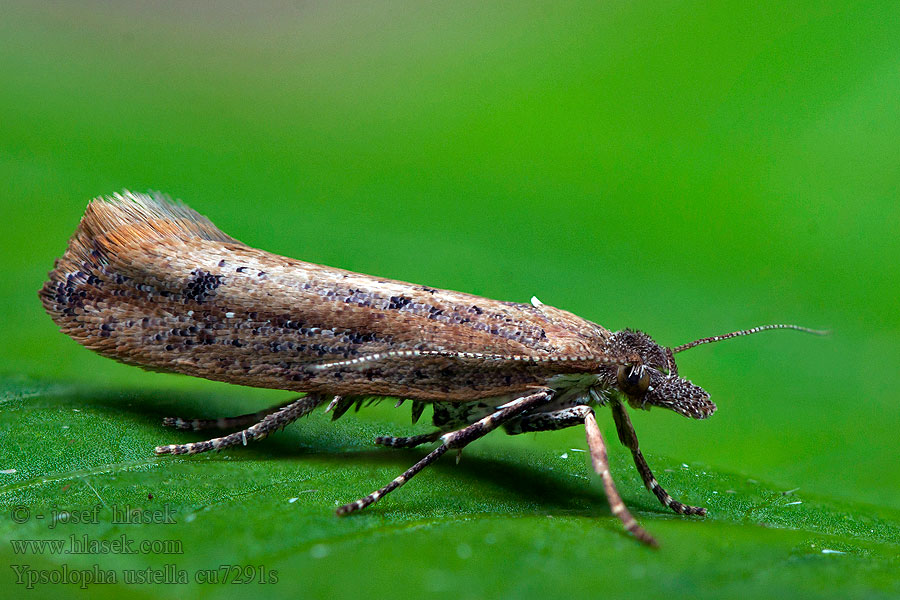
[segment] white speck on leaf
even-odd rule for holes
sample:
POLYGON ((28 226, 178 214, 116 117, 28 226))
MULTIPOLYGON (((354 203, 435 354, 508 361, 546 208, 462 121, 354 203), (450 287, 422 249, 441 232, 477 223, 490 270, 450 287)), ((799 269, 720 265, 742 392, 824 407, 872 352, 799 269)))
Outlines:
POLYGON ((14 474, 18 471, 16 469, 12 468, 10 469, 0 470, 0 474, 14 474))
POLYGON ((565 459, 569 458, 568 457, 568 453, 563 453, 560 457, 560 458, 565 459))
POLYGON ((845 552, 837 550, 829 549, 825 548, 821 550, 822 554, 845 554, 845 552))

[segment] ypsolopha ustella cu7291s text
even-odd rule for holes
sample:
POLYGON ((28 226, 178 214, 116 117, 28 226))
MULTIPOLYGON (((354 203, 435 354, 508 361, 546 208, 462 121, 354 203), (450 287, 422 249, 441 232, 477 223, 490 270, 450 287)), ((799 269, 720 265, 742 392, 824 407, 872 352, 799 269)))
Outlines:
POLYGON ((704 390, 678 375, 674 355, 695 346, 772 329, 790 329, 822 333, 795 325, 767 325, 701 339, 669 349, 638 330, 613 331, 532 298, 531 304, 507 302, 350 272, 279 256, 247 246, 219 230, 209 220, 183 204, 162 197, 126 192, 91 202, 67 248, 39 293, 44 307, 63 332, 87 348, 127 364, 249 386, 304 392, 305 396, 257 413, 218 419, 166 419, 163 424, 187 430, 222 429, 236 432, 202 442, 158 446, 156 454, 193 454, 257 441, 324 404, 335 419, 375 396, 411 401, 414 422, 432 404, 434 432, 410 437, 378 437, 375 443, 401 449, 438 442, 435 449, 383 488, 336 510, 342 516, 377 502, 448 451, 457 451, 501 425, 510 434, 554 430, 584 424, 593 468, 599 473, 613 515, 640 541, 655 546, 657 541, 636 522, 619 496, 609 470, 606 447, 593 410, 609 405, 621 442, 630 450, 644 484, 667 507, 681 515, 706 515, 706 509, 677 502, 660 486, 643 456, 626 408, 664 407, 691 418, 706 419, 717 409, 704 390))

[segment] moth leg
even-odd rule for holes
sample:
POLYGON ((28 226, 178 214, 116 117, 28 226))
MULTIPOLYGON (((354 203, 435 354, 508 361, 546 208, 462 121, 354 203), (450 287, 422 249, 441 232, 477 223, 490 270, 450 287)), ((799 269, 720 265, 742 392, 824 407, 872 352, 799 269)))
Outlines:
POLYGON ((405 437, 381 436, 375 438, 375 444, 380 445, 397 448, 410 448, 418 446, 425 443, 435 442, 444 433, 440 430, 435 431, 427 434, 405 437))
POLYGON ((529 410, 547 402, 552 398, 552 391, 542 390, 535 393, 521 397, 506 404, 498 410, 468 426, 441 436, 443 443, 387 485, 356 501, 339 507, 336 511, 337 515, 342 516, 364 508, 376 502, 387 494, 403 485, 416 474, 436 460, 449 449, 461 449, 469 443, 485 435, 505 422, 518 416, 529 410))
POLYGON ((707 512, 706 508, 686 505, 673 499, 659 484, 653 474, 639 448, 637 436, 624 405, 620 402, 612 402, 612 411, 619 438, 622 444, 631 450, 636 467, 647 489, 654 493, 661 503, 678 514, 687 515, 696 515, 705 516, 707 512))
POLYGON ((232 430, 241 427, 245 427, 256 423, 287 406, 296 400, 294 399, 282 404, 252 413, 231 417, 225 417, 214 419, 185 419, 178 417, 167 417, 163 419, 163 426, 170 427, 181 430, 191 430, 196 431, 213 429, 226 430, 232 430))
POLYGON ((605 445, 593 411, 590 407, 584 406, 585 411, 584 420, 585 430, 593 468, 601 477, 605 493, 608 499, 611 511, 622 523, 625 529, 642 542, 652 547, 658 547, 656 540, 638 524, 628 510, 617 491, 609 469, 607 453, 605 445))
POLYGON ((551 412, 534 413, 526 415, 506 425, 508 433, 515 434, 530 432, 557 430, 584 424, 594 470, 600 475, 612 514, 621 521, 625 529, 641 541, 653 547, 658 545, 654 538, 639 525, 627 509, 616 488, 609 470, 607 452, 592 407, 584 405, 579 405, 551 412))
POLYGON ((250 441, 256 441, 264 438, 278 429, 282 428, 310 412, 324 402, 324 397, 318 394, 309 394, 278 409, 250 427, 226 436, 195 443, 177 444, 156 447, 154 452, 158 455, 167 454, 194 454, 214 450, 219 450, 238 445, 245 445, 250 441))
POLYGON ((586 406, 581 405, 548 412, 541 412, 525 415, 518 419, 508 422, 504 427, 507 433, 511 435, 534 432, 547 431, 554 431, 584 424, 586 406))

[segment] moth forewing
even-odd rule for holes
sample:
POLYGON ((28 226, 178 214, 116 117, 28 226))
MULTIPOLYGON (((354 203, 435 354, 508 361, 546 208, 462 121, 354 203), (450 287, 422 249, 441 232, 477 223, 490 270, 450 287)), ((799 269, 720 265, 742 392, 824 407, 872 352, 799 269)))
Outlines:
POLYGON ((716 409, 703 390, 678 376, 673 353, 704 343, 773 328, 804 328, 776 325, 705 339, 671 349, 659 345, 644 333, 628 330, 615 333, 573 314, 532 299, 530 304, 498 301, 463 293, 350 272, 268 253, 237 241, 194 210, 162 197, 127 192, 91 202, 67 248, 39 293, 43 306, 64 333, 102 355, 151 370, 163 370, 237 384, 302 392, 307 396, 265 411, 226 419, 166 419, 164 424, 181 429, 240 429, 203 442, 157 446, 158 454, 186 454, 222 449, 260 439, 324 404, 337 417, 372 395, 412 399, 414 419, 428 402, 434 405, 434 433, 404 438, 382 435, 376 443, 394 447, 410 447, 441 440, 437 448, 387 486, 337 510, 342 515, 371 504, 399 486, 451 448, 458 450, 501 425, 510 433, 550 430, 585 424, 594 468, 601 474, 613 514, 639 539, 653 546, 655 540, 636 524, 620 499, 609 474, 605 446, 594 419, 594 407, 611 405, 620 439, 631 451, 644 483, 664 505, 681 514, 703 514, 706 510, 677 503, 659 486, 641 454, 623 402, 642 407, 661 406, 695 418, 706 418, 716 409))
POLYGON ((496 301, 467 294, 358 274, 279 256, 241 244, 183 205, 173 205, 160 198, 128 194, 91 203, 67 250, 41 292, 45 307, 66 334, 101 354, 126 362, 239 384, 304 392, 320 391, 342 395, 376 394, 427 399, 468 400, 527 390, 546 381, 545 373, 559 372, 562 358, 574 369, 592 367, 591 355, 605 356, 601 345, 609 331, 554 307, 496 301), (308 369, 309 365, 370 356, 417 357, 430 353, 428 360, 381 360, 362 368, 349 363, 326 369, 308 369), (466 358, 473 353, 490 357, 490 370, 481 361, 466 358))

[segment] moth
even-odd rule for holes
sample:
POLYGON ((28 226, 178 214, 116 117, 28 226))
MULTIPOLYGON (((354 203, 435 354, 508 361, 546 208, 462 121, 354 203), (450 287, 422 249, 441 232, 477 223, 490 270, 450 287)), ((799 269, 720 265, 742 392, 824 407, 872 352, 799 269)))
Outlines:
POLYGON ((767 325, 704 338, 671 348, 660 345, 645 333, 627 329, 615 332, 533 298, 531 303, 505 302, 313 264, 255 249, 223 233, 211 221, 178 201, 128 191, 91 201, 63 256, 59 258, 39 294, 44 307, 63 333, 101 355, 150 370, 184 374, 236 384, 305 393, 302 397, 257 413, 217 419, 166 418, 164 425, 183 430, 229 430, 233 432, 206 441, 158 446, 155 453, 181 455, 223 449, 261 439, 323 405, 335 419, 375 396, 411 401, 414 423, 429 403, 433 409, 433 432, 409 437, 380 436, 374 443, 399 449, 438 443, 425 457, 381 489, 337 509, 339 516, 367 507, 402 485, 449 450, 456 452, 500 426, 512 435, 584 425, 593 468, 599 475, 613 515, 639 540, 654 547, 657 541, 634 520, 617 491, 610 472, 605 444, 595 417, 595 408, 610 407, 620 441, 629 449, 645 486, 668 508, 681 515, 706 515, 706 509, 677 502, 659 485, 641 451, 627 410, 661 407, 694 419, 707 419, 717 408, 704 390, 679 375, 674 355, 699 345, 773 329, 814 330, 794 325, 767 325))

